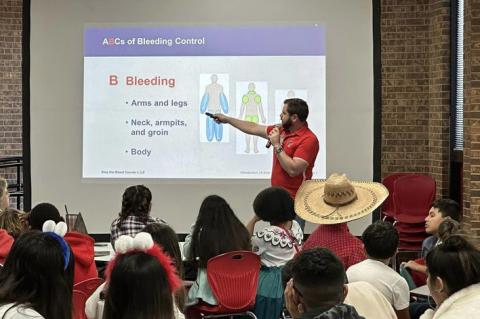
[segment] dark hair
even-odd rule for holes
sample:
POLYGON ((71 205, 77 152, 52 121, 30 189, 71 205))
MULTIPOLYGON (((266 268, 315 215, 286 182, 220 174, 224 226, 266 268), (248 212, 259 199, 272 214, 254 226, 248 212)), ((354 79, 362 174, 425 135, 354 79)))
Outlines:
POLYGON ((226 252, 241 250, 251 250, 250 236, 246 228, 237 217, 227 202, 222 197, 215 195, 210 195, 204 199, 201 205, 197 219, 193 229, 192 237, 191 252, 189 257, 194 259, 198 258, 198 266, 204 269, 209 259, 226 252))
MULTIPOLYGON (((183 278, 184 274, 183 263, 181 254, 179 246, 178 237, 172 228, 166 224, 156 223, 148 225, 141 231, 151 234, 152 238, 156 244, 160 245, 163 249, 166 254, 170 256, 175 263, 175 266, 180 277, 183 278)), ((183 311, 185 307, 186 299, 186 292, 182 286, 175 294, 175 300, 177 305, 179 309, 183 311)))
POLYGON ((441 213, 442 217, 446 217, 448 216, 452 218, 453 220, 460 221, 461 216, 461 212, 459 204, 455 201, 451 199, 439 199, 435 201, 434 201, 432 205, 433 208, 437 208, 440 213, 441 213))
POLYGON ((135 318, 144 319, 170 319, 174 318, 172 293, 170 289, 166 273, 164 269, 156 258, 143 252, 136 252, 123 255, 119 255, 116 259, 116 263, 111 273, 110 278, 109 285, 106 295, 103 319, 109 319, 135 318))
POLYGON ((284 104, 288 105, 287 106, 287 112, 290 114, 288 115, 292 115, 296 114, 301 122, 305 122, 308 116, 309 112, 308 106, 306 102, 303 100, 299 98, 292 98, 284 100, 284 104))
POLYGON ((32 308, 45 318, 52 319, 67 319, 72 317, 73 262, 73 254, 67 270, 64 270, 65 262, 60 244, 56 239, 38 231, 31 231, 20 236, 15 242, 0 273, 0 305, 14 302, 14 306, 24 304, 32 308))
POLYGON ((332 252, 325 248, 315 248, 303 251, 295 257, 291 270, 294 283, 298 293, 301 293, 307 308, 315 307, 320 304, 325 305, 327 304, 332 306, 337 304, 343 302, 344 298, 343 290, 346 276, 344 267, 341 261, 332 252))
POLYGON ((452 235, 441 244, 436 247, 429 252, 426 258, 426 264, 431 278, 440 277, 446 285, 448 296, 464 288, 480 282, 480 251, 464 238, 458 235, 452 235))
POLYGON ((284 265, 281 272, 282 278, 282 284, 284 291, 286 287, 288 282, 292 277, 292 270, 295 259, 291 259, 284 265))
POLYGON ((150 212, 151 205, 152 195, 150 191, 146 186, 143 185, 129 186, 124 192, 122 198, 122 207, 121 211, 119 215, 121 219, 124 219, 131 215, 138 216, 148 216, 150 212))
POLYGON ((383 221, 377 221, 366 228, 362 235, 362 238, 364 245, 366 251, 369 256, 375 259, 386 259, 392 257, 395 253, 398 247, 399 241, 399 235, 396 229, 391 223, 383 221))
POLYGON ((13 238, 17 238, 26 231, 26 226, 20 217, 26 213, 24 213, 12 208, 8 208, 0 212, 0 229, 6 230, 13 238))
POLYGON ((261 219, 274 225, 293 220, 296 215, 294 209, 294 202, 290 195, 284 188, 278 187, 270 187, 261 191, 256 197, 253 203, 253 208, 256 215, 261 219))
POLYGON ((53 204, 49 203, 40 203, 35 206, 31 211, 28 217, 28 222, 31 229, 37 230, 41 231, 43 226, 44 222, 48 220, 52 220, 56 223, 61 222, 59 221, 64 221, 63 217, 61 216, 58 210, 53 204))
POLYGON ((442 242, 444 241, 449 237, 455 234, 457 234, 460 228, 460 224, 459 222, 452 219, 451 217, 447 216, 440 224, 438 227, 438 237, 442 242))
POLYGON ((179 246, 178 236, 171 227, 166 224, 160 223, 153 223, 146 226, 142 231, 150 234, 155 243, 156 243, 162 247, 165 253, 169 255, 175 263, 175 266, 180 277, 183 277, 183 267, 182 258, 179 246))

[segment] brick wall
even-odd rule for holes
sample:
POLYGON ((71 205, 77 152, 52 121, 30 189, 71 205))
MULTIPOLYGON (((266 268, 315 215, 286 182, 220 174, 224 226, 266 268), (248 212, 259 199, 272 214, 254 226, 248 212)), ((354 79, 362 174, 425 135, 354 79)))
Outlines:
MULTIPOLYGON (((8 156, 22 156, 22 103, 21 90, 22 72, 21 68, 22 50, 22 40, 21 36, 22 28, 22 0, 0 0, 0 158, 8 156)), ((0 171, 0 175, 13 182, 16 176, 15 170, 9 169, 0 171)))
POLYGON ((464 154, 464 223, 466 234, 478 245, 480 245, 480 80, 480 1, 478 0, 465 0, 465 30, 464 49, 465 69, 464 86, 465 95, 464 108, 464 139, 465 143, 464 154))
POLYGON ((14 155, 19 157, 22 153, 22 143, 21 139, 22 129, 21 82, 22 81, 21 72, 21 64, 22 54, 21 50, 22 40, 21 36, 22 28, 22 0, 16 0, 8 1, 0 0, 0 57, 1 57, 0 70, 0 157, 14 155))
POLYGON ((428 174, 434 177, 437 183, 437 196, 448 196, 449 116, 449 73, 450 45, 449 38, 450 0, 381 0, 381 49, 382 71, 382 153, 381 172, 383 176, 396 172, 414 172, 428 174))

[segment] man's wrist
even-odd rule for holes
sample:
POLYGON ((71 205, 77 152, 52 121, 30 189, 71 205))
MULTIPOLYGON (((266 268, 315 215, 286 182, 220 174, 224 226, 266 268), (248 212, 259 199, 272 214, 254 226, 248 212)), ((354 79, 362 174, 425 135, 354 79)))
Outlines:
POLYGON ((275 152, 278 157, 283 151, 283 149, 281 145, 279 144, 275 145, 274 146, 275 152))

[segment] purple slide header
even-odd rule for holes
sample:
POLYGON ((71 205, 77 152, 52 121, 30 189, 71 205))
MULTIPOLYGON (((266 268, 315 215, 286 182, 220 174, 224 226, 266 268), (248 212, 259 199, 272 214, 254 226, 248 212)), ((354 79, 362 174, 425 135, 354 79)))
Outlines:
POLYGON ((142 27, 122 28, 86 28, 84 34, 84 53, 85 57, 104 56, 312 56, 325 55, 325 28, 313 26, 295 27, 283 27, 175 27, 153 28, 142 27))

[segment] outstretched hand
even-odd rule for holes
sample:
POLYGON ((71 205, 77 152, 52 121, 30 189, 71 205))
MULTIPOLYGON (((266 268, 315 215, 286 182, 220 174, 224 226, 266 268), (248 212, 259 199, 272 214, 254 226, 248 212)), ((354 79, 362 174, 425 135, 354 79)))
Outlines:
POLYGON ((225 115, 221 113, 215 113, 214 115, 214 119, 216 123, 228 123, 228 116, 225 115))

